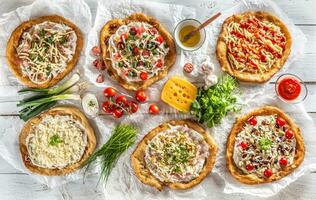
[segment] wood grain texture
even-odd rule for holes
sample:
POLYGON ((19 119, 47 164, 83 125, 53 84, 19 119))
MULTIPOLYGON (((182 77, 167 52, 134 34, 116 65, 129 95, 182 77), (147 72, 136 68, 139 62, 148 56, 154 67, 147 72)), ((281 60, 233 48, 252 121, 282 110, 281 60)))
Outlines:
MULTIPOLYGON (((83 200, 87 199, 92 200, 100 200, 105 198, 100 187, 95 187, 97 184, 97 177, 90 177, 83 185, 82 180, 67 184, 58 188, 50 189, 34 180, 28 175, 20 172, 8 164, 0 156, 0 200, 53 200, 57 199, 72 200, 83 200)), ((308 82, 308 88, 310 93, 304 104, 307 111, 311 114, 316 124, 316 29, 316 15, 315 11, 316 5, 316 0, 279 0, 275 2, 283 9, 296 25, 300 27, 307 37, 308 43, 306 47, 304 56, 292 64, 290 68, 291 72, 298 75, 308 82)), ((294 200, 298 199, 311 200, 316 198, 316 192, 315 188, 316 182, 316 172, 303 177, 283 190, 278 195, 266 199, 271 200, 294 200)), ((16 92, 20 87, 6 86, 0 88, 0 118, 8 118, 17 113, 16 104, 17 97, 16 92)), ((212 175, 212 181, 208 191, 210 199, 234 200, 245 199, 253 200, 254 197, 241 194, 222 194, 223 183, 219 177, 212 175)), ((202 6, 210 10, 210 15, 220 9, 225 9, 233 4, 233 0, 227 1, 216 0, 212 2, 208 0, 198 0, 194 1, 188 0, 182 0, 181 4, 192 6, 202 6)), ((34 0, 0 0, 1 5, 0 10, 0 14, 14 10, 18 7, 30 4, 34 0)), ((93 20, 96 13, 97 0, 86 0, 91 9, 93 20)), ((180 3, 180 0, 154 0, 156 1, 170 3, 180 3)), ((264 198, 254 198, 258 200, 264 198)), ((108 196, 106 199, 112 199, 108 196)))

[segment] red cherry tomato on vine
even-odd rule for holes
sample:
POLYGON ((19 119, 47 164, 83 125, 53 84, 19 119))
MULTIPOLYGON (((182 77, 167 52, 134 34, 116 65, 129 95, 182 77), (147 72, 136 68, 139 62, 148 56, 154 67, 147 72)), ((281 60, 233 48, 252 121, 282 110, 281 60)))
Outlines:
POLYGON ((111 87, 106 87, 108 88, 105 88, 103 92, 105 97, 114 97, 116 94, 116 90, 115 89, 111 87))
POLYGON ((286 122, 283 118, 279 117, 277 117, 276 122, 279 126, 283 126, 287 123, 286 122))
POLYGON ((106 102, 103 102, 102 106, 102 110, 106 113, 112 113, 114 109, 114 105, 109 101, 104 101, 106 102))
POLYGON ((138 111, 138 104, 136 102, 132 101, 131 101, 129 105, 129 111, 132 113, 134 113, 138 111))
POLYGON ((274 174, 273 173, 271 169, 266 169, 264 172, 264 176, 269 177, 270 177, 274 174))
POLYGON ((149 113, 152 114, 158 114, 160 111, 159 107, 155 104, 151 104, 149 107, 149 113))
POLYGON ((147 97, 146 93, 142 90, 138 90, 137 92, 136 90, 135 97, 138 102, 145 102, 147 98, 147 97))
POLYGON ((123 110, 119 108, 115 108, 112 114, 114 116, 112 117, 118 118, 122 117, 123 113, 123 110))
POLYGON ((126 97, 124 96, 118 96, 115 101, 116 104, 120 105, 125 107, 128 106, 128 101, 126 97))

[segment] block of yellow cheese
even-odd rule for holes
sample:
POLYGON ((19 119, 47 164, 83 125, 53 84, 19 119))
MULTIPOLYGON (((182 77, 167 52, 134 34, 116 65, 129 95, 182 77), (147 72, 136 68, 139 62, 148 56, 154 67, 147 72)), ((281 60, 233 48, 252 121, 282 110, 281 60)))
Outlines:
POLYGON ((161 99, 166 103, 178 110, 183 112, 187 112, 190 110, 191 104, 194 100, 196 98, 197 92, 197 88, 193 84, 186 80, 176 76, 173 76, 166 82, 162 90, 161 95, 161 99))

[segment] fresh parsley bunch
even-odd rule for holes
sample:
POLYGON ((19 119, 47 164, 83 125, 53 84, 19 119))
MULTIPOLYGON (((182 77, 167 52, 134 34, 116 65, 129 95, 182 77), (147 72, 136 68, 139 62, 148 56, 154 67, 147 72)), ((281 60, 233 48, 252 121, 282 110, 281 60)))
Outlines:
POLYGON ((237 81, 229 75, 223 75, 217 84, 212 86, 205 90, 203 87, 199 88, 197 98, 192 102, 191 109, 191 113, 196 116, 199 122, 202 123, 206 122, 208 127, 212 127, 215 125, 220 123, 223 117, 224 117, 230 112, 238 112, 241 108, 240 104, 237 101, 237 96, 238 90, 237 92, 238 85, 237 81))

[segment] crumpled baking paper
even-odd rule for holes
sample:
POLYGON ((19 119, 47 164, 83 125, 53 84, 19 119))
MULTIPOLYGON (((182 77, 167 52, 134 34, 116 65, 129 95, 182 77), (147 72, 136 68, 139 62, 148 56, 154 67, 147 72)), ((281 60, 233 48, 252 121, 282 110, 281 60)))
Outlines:
MULTIPOLYGON (((91 16, 90 9, 86 3, 82 0, 54 0, 56 1, 37 0, 30 5, 18 8, 14 11, 4 14, 0 19, 0 62, 1 66, 0 71, 0 86, 1 90, 6 91, 6 88, 13 88, 17 90, 14 92, 3 93, 4 98, 18 99, 20 98, 16 92, 23 87, 17 80, 15 76, 10 71, 6 62, 6 44, 13 30, 23 22, 36 17, 56 14, 65 17, 77 25, 82 32, 85 39, 84 43, 87 44, 87 36, 91 26, 91 16)), ((55 176, 51 177, 47 176, 42 176, 31 173, 23 164, 20 153, 18 140, 19 134, 23 126, 24 122, 16 117, 2 117, 0 120, 1 127, 0 128, 0 155, 14 167, 17 169, 29 174, 38 181, 50 187, 54 187, 62 184, 82 178, 83 176, 82 169, 66 176, 55 176)), ((83 51, 82 52, 76 68, 72 71, 82 70, 85 59, 83 51)), ((72 73, 70 75, 66 76, 64 80, 68 80, 72 73)))
MULTIPOLYGON (((38 0, 29 6, 23 7, 3 16, 0 21, 0 28, 5 31, 0 32, 0 57, 0 63, 5 66, 5 45, 12 30, 22 22, 36 16, 51 14, 59 14, 71 20, 81 29, 85 36, 86 45, 76 69, 85 75, 84 79, 97 87, 90 88, 90 92, 96 93, 100 104, 104 101, 102 94, 102 89, 107 86, 112 86, 119 89, 123 94, 132 96, 134 92, 129 92, 125 90, 107 76, 104 83, 99 84, 94 81, 99 73, 92 65, 94 58, 91 54, 91 48, 99 43, 99 30, 109 19, 126 17, 134 12, 142 12, 158 19, 167 29, 171 34, 178 22, 186 18, 194 18, 202 21, 208 18, 211 13, 183 6, 151 2, 144 2, 124 0, 110 1, 100 1, 98 7, 95 23, 90 32, 91 15, 88 7, 83 1, 69 0, 59 0, 47 4, 42 0, 38 0)), ((242 1, 229 10, 222 12, 222 16, 216 21, 206 28, 207 36, 205 44, 197 51, 188 53, 177 49, 178 54, 177 61, 167 77, 151 86, 148 91, 149 101, 141 105, 138 113, 116 120, 107 115, 102 115, 90 120, 96 132, 99 146, 105 142, 111 135, 111 130, 118 122, 134 124, 139 130, 137 142, 141 140, 146 133, 163 122, 172 119, 190 118, 190 116, 178 113, 172 108, 160 102, 160 92, 164 83, 170 76, 175 75, 185 76, 182 69, 183 65, 187 62, 192 62, 197 68, 205 58, 210 57, 216 67, 215 74, 220 75, 221 71, 215 55, 215 49, 217 37, 220 31, 222 21, 227 17, 235 13, 250 9, 242 1), (168 114, 153 116, 140 113, 147 113, 148 105, 154 102, 159 104, 162 113, 168 114)), ((183 191, 175 191, 166 189, 163 193, 141 183, 136 177, 130 165, 130 155, 136 146, 135 143, 119 160, 104 188, 105 196, 115 199, 205 199, 210 195, 208 185, 212 180, 213 176, 208 176, 202 183, 191 189, 183 191)), ((220 148, 213 172, 219 174, 225 181, 224 192, 229 193, 241 192, 261 196, 269 196, 275 194, 281 189, 312 168, 311 163, 315 163, 315 158, 308 150, 306 155, 306 159, 302 166, 289 176, 283 179, 284 183, 278 182, 251 188, 236 182, 226 171, 224 155, 226 138, 237 114, 232 114, 224 119, 222 124, 212 129, 208 129, 220 148)), ((9 117, 1 120, 0 137, 0 154, 12 165, 23 172, 30 173, 23 165, 18 148, 18 135, 24 123, 15 117, 9 117)), ((293 37, 292 53, 283 69, 287 69, 290 63, 297 58, 303 48, 305 37, 275 5, 269 1, 253 1, 250 8, 270 11, 281 18, 287 25, 293 37)), ((267 83, 259 86, 242 84, 240 89, 244 95, 240 98, 244 105, 242 113, 254 107, 264 103, 276 104, 281 103, 274 97, 269 100, 260 100, 259 97, 264 93, 274 95, 273 90, 267 88, 267 83)), ((74 180, 82 178, 82 171, 80 170, 67 176, 59 177, 45 177, 32 174, 37 180, 52 187, 74 180)), ((311 120, 301 106, 295 105, 293 109, 288 111, 294 110, 299 114, 292 116, 302 128, 304 137, 311 134, 310 130, 314 127, 311 120)), ((16 79, 7 68, 0 68, 0 87, 7 85, 20 86, 16 79)), ((186 77, 191 81, 202 83, 200 77, 186 77)), ((310 139, 306 144, 307 150, 316 142, 310 139)))
MULTIPOLYGON (((160 97, 160 92, 163 85, 168 78, 173 75, 178 75, 183 76, 199 85, 204 81, 199 77, 188 77, 183 71, 183 65, 188 62, 193 63, 195 67, 199 67, 204 60, 209 57, 215 65, 215 74, 222 75, 215 53, 217 38, 220 32, 222 23, 226 18, 235 13, 243 12, 247 10, 266 10, 278 16, 288 27, 293 38, 292 51, 282 70, 283 71, 289 69, 289 65, 302 54, 306 39, 303 33, 297 28, 293 24, 279 8, 275 4, 270 1, 247 1, 246 5, 242 0, 233 7, 228 10, 222 11, 222 16, 206 28, 207 37, 203 46, 198 50, 194 52, 184 52, 177 48, 177 61, 169 73, 167 77, 151 86, 148 90, 149 96, 149 103, 158 101, 160 97)), ((208 129, 210 133, 216 140, 220 149, 218 155, 216 165, 212 171, 223 178, 225 183, 224 188, 224 193, 245 193, 260 196, 270 196, 275 194, 291 182, 311 169, 311 163, 315 163, 314 160, 307 158, 302 166, 289 176, 275 183, 251 187, 235 182, 226 169, 224 155, 226 139, 229 132, 236 117, 245 111, 250 110, 261 104, 268 103, 274 105, 278 103, 277 97, 273 97, 271 102, 263 99, 259 99, 263 94, 273 96, 275 92, 265 84, 257 85, 245 84, 241 84, 240 90, 243 94, 240 98, 244 108, 243 112, 236 114, 231 114, 224 119, 221 124, 212 129, 208 129)), ((106 22, 114 18, 123 18, 135 12, 141 12, 156 18, 172 33, 177 23, 186 18, 193 18, 202 21, 208 18, 211 14, 194 8, 170 4, 151 2, 142 2, 127 0, 118 0, 114 2, 99 1, 95 23, 89 35, 89 39, 88 46, 86 50, 87 61, 86 66, 90 66, 95 58, 91 54, 91 48, 99 43, 99 31, 106 22)), ((133 145, 120 159, 104 188, 105 196, 118 199, 205 199, 210 195, 208 188, 208 182, 210 182, 212 177, 208 176, 202 183, 191 189, 183 191, 177 191, 166 189, 162 192, 141 183, 135 176, 130 164, 130 155, 137 145, 133 145)), ((174 113, 169 115, 149 116, 142 114, 135 114, 125 118, 123 122, 135 124, 139 128, 140 132, 138 139, 139 142, 146 133, 163 122, 171 119, 192 118, 188 115, 180 114, 165 104, 159 103, 164 113, 174 113)), ((95 83, 98 86, 105 87, 110 85, 118 88, 125 93, 133 95, 133 93, 126 91, 106 75, 106 80, 102 83, 96 83, 95 80, 99 72, 92 67, 87 67, 85 73, 90 81, 95 83)), ((299 124, 306 134, 310 133, 312 126, 312 122, 307 126, 299 120, 313 122, 301 106, 297 106, 292 110, 285 109, 285 111, 296 111, 302 114, 302 119, 296 119, 297 115, 292 116, 299 124)), ((141 106, 141 112, 146 112, 146 104, 141 106)), ((306 145, 313 145, 312 141, 306 145)), ((108 120, 99 118, 96 120, 108 120)), ((307 152, 306 157, 310 154, 307 152)))

